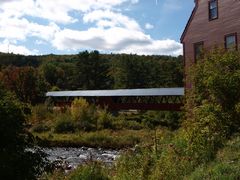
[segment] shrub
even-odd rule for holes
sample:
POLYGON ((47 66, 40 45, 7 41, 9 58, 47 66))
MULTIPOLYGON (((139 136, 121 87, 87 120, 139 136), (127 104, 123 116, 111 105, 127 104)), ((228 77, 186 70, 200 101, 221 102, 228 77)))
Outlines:
POLYGON ((214 159, 218 149, 222 147, 227 138, 235 131, 236 131, 239 124, 239 114, 236 109, 237 106, 240 101, 240 92, 238 91, 240 84, 240 56, 239 52, 224 52, 220 50, 216 50, 213 52, 206 55, 204 60, 200 61, 192 67, 192 69, 189 75, 192 83, 192 88, 187 91, 185 107, 185 116, 181 128, 172 142, 169 146, 163 149, 162 153, 153 173, 153 177, 163 177, 167 179, 171 179, 182 178, 193 171, 198 166, 214 159))
POLYGON ((81 119, 84 114, 86 114, 88 109, 90 105, 89 104, 85 99, 81 98, 77 98, 72 102, 71 109, 71 114, 74 120, 77 121, 81 119))
POLYGON ((50 113, 47 106, 44 104, 40 104, 35 106, 32 108, 32 114, 31 121, 36 122, 38 123, 43 122, 50 116, 50 113))
POLYGON ((97 115, 97 124, 98 128, 96 129, 112 129, 113 127, 113 121, 114 119, 112 115, 108 112, 107 111, 106 109, 99 109, 97 115))
POLYGON ((89 164, 81 166, 70 174, 70 176, 66 179, 73 180, 108 180, 110 179, 107 174, 104 170, 103 165, 97 162, 90 162, 89 164))
POLYGON ((57 119, 57 121, 55 125, 54 131, 57 133, 73 133, 75 131, 75 127, 74 123, 71 118, 68 114, 61 114, 57 119))
POLYGON ((116 130, 120 130, 125 128, 124 127, 126 126, 126 120, 124 116, 120 115, 116 116, 118 117, 114 117, 114 119, 112 123, 112 129, 116 130))
POLYGON ((183 123, 183 127, 186 131, 185 135, 188 142, 188 152, 200 162, 206 162, 212 159, 217 150, 222 146, 227 137, 238 130, 240 114, 237 110, 238 105, 240 101, 240 93, 239 89, 240 85, 240 53, 231 51, 227 52, 219 50, 215 50, 215 51, 205 56, 204 60, 197 63, 191 70, 190 75, 193 86, 187 93, 187 97, 185 106, 186 112, 186 119, 183 123))
POLYGON ((125 124, 125 121, 122 119, 117 117, 117 119, 116 117, 112 123, 112 129, 116 130, 120 130, 124 128, 125 124))
POLYGON ((135 121, 126 121, 124 124, 124 125, 127 129, 138 130, 143 129, 144 128, 144 124, 143 126, 142 124, 135 121))
POLYGON ((240 93, 239 89, 240 83, 240 52, 234 51, 229 51, 227 52, 219 50, 215 50, 215 51, 211 53, 206 55, 204 59, 195 65, 190 72, 190 75, 193 86, 190 90, 187 95, 186 108, 187 116, 188 120, 197 117, 191 109, 200 107, 204 104, 210 104, 214 106, 218 106, 221 112, 219 112, 218 117, 225 117, 221 119, 223 119, 227 116, 228 120, 225 125, 228 127, 228 136, 238 130, 240 124, 239 120, 240 114, 238 111, 238 107, 240 102, 240 93))
POLYGON ((180 132, 175 135, 174 139, 169 142, 167 143, 169 144, 164 144, 160 146, 158 156, 159 156, 153 168, 152 174, 150 179, 183 179, 184 175, 189 173, 193 170, 195 165, 193 159, 186 153, 187 141, 182 137, 182 133, 180 132))
POLYGON ((135 151, 130 151, 126 153, 119 158, 117 162, 116 173, 115 178, 116 180, 139 179, 149 179, 150 173, 151 175, 151 170, 153 167, 156 158, 151 151, 152 150, 147 149, 143 149, 139 147, 137 147, 136 146, 135 151))
POLYGON ((143 114, 142 121, 144 125, 145 126, 149 128, 154 129, 159 126, 166 127, 172 130, 175 130, 179 128, 180 126, 181 113, 177 112, 158 111, 157 111, 147 111, 147 112, 143 114))
POLYGON ((218 151, 218 152, 214 161, 206 164, 201 165, 200 167, 196 168, 194 172, 185 178, 188 179, 196 180, 205 179, 239 179, 240 177, 240 138, 239 134, 237 134, 230 140, 228 140, 228 142, 224 144, 224 148, 218 151))
POLYGON ((33 133, 34 132, 41 133, 43 132, 46 132, 52 129, 48 126, 43 124, 38 124, 36 125, 32 128, 33 133))
POLYGON ((96 113, 97 111, 95 106, 93 105, 89 105, 89 103, 84 99, 80 98, 74 100, 71 107, 71 114, 73 118, 73 119, 76 123, 78 129, 81 130, 89 131, 92 130, 96 130, 97 126, 97 120, 96 113))

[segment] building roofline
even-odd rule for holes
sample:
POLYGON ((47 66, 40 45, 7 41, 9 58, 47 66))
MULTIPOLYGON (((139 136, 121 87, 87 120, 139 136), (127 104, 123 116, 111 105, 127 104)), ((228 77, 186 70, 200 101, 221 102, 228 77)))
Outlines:
POLYGON ((90 90, 70 91, 59 91, 47 92, 46 95, 48 97, 104 97, 123 96, 183 96, 184 94, 184 88, 182 87, 178 87, 180 88, 159 88, 139 89, 125 89, 105 90, 90 90))
POLYGON ((194 16, 198 7, 198 0, 195 0, 195 6, 191 14, 190 18, 189 18, 187 23, 182 34, 180 39, 181 43, 183 43, 183 39, 184 39, 186 34, 191 22, 192 22, 194 16))

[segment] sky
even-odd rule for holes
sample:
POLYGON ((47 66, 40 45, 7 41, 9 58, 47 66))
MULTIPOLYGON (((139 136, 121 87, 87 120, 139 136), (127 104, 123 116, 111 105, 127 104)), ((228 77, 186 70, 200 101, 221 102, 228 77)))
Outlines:
POLYGON ((168 55, 177 56, 182 54, 182 46, 180 42, 180 38, 189 17, 194 6, 194 0, 0 0, 0 52, 5 52, 28 55, 61 54, 76 54, 85 50, 97 50, 101 53, 121 53, 145 55, 168 55))

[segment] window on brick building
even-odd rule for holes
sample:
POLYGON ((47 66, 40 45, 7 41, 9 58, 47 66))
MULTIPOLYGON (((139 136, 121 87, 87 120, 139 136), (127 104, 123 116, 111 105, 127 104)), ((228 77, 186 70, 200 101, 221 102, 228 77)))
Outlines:
POLYGON ((237 33, 233 33, 233 34, 226 35, 225 38, 225 48, 228 49, 237 49, 237 33))
POLYGON ((210 0, 209 3, 209 20, 213 20, 218 18, 218 1, 216 0, 210 0))
POLYGON ((202 59, 203 57, 203 52, 204 42, 203 41, 201 42, 195 43, 194 46, 194 56, 196 62, 198 59, 202 59))

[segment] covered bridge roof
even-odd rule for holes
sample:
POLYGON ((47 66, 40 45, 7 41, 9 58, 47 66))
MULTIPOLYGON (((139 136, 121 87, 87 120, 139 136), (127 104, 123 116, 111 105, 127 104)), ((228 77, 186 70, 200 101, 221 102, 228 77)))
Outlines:
POLYGON ((184 88, 149 88, 147 89, 126 89, 106 90, 89 90, 69 91, 58 91, 48 92, 47 91, 46 96, 51 97, 105 97, 124 96, 183 96, 184 94, 184 88))

